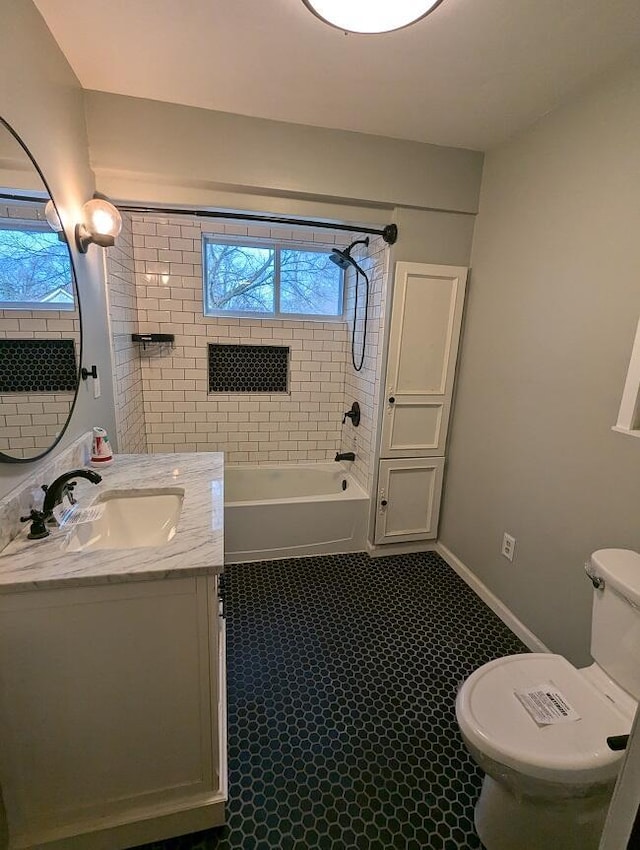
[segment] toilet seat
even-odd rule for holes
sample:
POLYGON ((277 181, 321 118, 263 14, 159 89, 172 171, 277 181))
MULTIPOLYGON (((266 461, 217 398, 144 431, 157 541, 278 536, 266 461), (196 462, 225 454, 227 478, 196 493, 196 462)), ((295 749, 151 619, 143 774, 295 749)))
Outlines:
POLYGON ((611 782, 617 774, 624 753, 611 751, 606 740, 608 736, 630 733, 631 720, 572 665, 562 656, 543 653, 533 653, 504 657, 488 663, 474 672, 461 687, 456 703, 456 713, 461 732, 471 745, 494 760, 522 774, 555 783, 590 784, 611 782), (580 716, 580 720, 544 726, 537 725, 513 692, 536 687, 550 681, 563 695, 580 716))

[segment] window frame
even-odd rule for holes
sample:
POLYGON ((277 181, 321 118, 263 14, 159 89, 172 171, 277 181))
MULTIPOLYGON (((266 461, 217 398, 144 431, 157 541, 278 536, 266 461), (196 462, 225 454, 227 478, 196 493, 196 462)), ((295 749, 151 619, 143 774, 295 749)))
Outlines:
POLYGON ((346 298, 345 276, 344 270, 340 269, 340 290, 338 299, 342 309, 339 314, 293 313, 280 311, 281 275, 281 262, 280 255, 282 250, 289 250, 301 252, 330 254, 335 246, 325 243, 309 243, 292 240, 284 240, 250 237, 228 237, 224 235, 219 236, 213 232, 202 232, 202 278, 203 314, 205 318, 222 318, 226 317, 280 321, 292 320, 297 321, 345 322, 346 298), (207 309, 207 264, 206 251, 208 242, 248 248, 270 249, 274 251, 274 312, 269 312, 207 309))
MULTIPOLYGON (((50 313, 55 311, 72 312, 77 309, 77 297, 74 284, 74 270, 68 246, 64 240, 67 250, 69 262, 69 268, 73 299, 71 303, 66 302, 6 301, 0 298, 0 311, 45 312, 50 313)), ((13 218, 0 218, 0 230, 15 230, 54 233, 46 221, 35 219, 23 219, 17 217, 13 218)))

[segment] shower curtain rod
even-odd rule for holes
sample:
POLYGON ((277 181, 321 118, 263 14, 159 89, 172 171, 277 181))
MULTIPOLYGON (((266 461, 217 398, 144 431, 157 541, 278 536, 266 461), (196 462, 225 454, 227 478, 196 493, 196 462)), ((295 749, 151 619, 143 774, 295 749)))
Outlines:
POLYGON ((8 200, 24 202, 42 202, 48 198, 48 195, 43 196, 33 195, 23 195, 12 193, 0 192, 0 200, 8 200))
POLYGON ((396 224, 390 224, 381 229, 357 226, 357 227, 313 220, 271 216, 264 216, 241 213, 232 213, 220 211, 198 210, 178 208, 147 207, 132 204, 116 204, 119 210, 129 212, 152 214, 175 215, 188 215, 209 218, 217 218, 265 223, 283 224, 364 233, 381 236, 387 244, 392 245, 397 241, 398 231, 396 224))

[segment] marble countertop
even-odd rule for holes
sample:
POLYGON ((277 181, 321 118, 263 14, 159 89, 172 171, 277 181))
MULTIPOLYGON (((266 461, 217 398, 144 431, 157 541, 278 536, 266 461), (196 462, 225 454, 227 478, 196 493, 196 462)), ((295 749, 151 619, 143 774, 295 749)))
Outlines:
POLYGON ((138 490, 170 487, 184 489, 184 500, 176 534, 171 541, 162 546, 129 549, 64 552, 60 545, 69 532, 64 527, 52 529, 50 536, 41 540, 27 539, 28 527, 0 553, 0 593, 70 586, 81 586, 221 573, 224 563, 223 530, 223 454, 218 452, 195 453, 132 455, 116 455, 112 466, 98 470, 103 480, 98 486, 79 478, 75 493, 79 506, 87 507, 102 493, 113 490, 133 489, 138 490))

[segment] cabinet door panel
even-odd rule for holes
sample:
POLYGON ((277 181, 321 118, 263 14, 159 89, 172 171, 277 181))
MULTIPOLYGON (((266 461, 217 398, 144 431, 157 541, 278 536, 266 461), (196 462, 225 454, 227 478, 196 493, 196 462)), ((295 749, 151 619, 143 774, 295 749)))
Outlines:
POLYGON ((387 399, 384 412, 381 453, 382 457, 398 457, 442 455, 444 451, 461 325, 467 269, 459 267, 399 262, 396 267, 386 381, 387 399))
POLYGON ((418 397, 402 397, 396 400, 386 413, 387 419, 387 428, 390 444, 394 446, 394 450, 407 456, 419 456, 428 450, 436 451, 443 443, 442 424, 449 405, 434 401, 425 396, 418 397))
POLYGON ((126 811, 145 805, 156 805, 214 791, 217 783, 213 762, 206 579, 191 578, 106 587, 43 591, 6 597, 0 611, 0 711, 5 801, 12 829, 17 835, 126 811))
MULTIPOLYGON (((455 293, 456 277, 440 277, 429 271, 402 271, 402 265, 398 271, 403 277, 398 293, 398 310, 402 325, 402 336, 411 344, 400 345, 398 360, 396 364, 395 388, 397 392, 443 394, 446 388, 448 356, 451 346, 455 293), (420 346, 415 345, 415 341, 420 341, 420 346)), ((396 309, 396 299, 392 308, 396 309)))
POLYGON ((444 464, 444 458, 409 458, 380 461, 375 537, 375 544, 435 539, 437 535, 437 531, 444 464))

